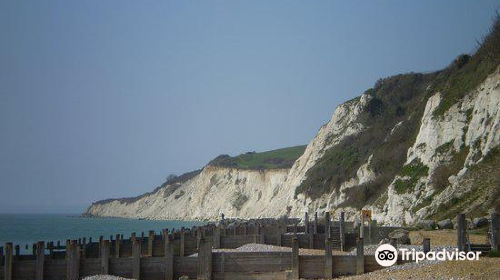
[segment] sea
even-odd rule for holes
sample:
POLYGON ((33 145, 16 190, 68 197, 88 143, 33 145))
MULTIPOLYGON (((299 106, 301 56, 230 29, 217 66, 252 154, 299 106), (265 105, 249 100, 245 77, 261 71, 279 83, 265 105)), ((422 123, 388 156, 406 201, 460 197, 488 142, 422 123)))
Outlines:
POLYGON ((101 235, 107 240, 112 234, 114 239, 117 234, 123 234, 124 238, 130 237, 131 232, 136 232, 139 237, 143 231, 147 237, 148 230, 154 230, 159 234, 164 227, 169 229, 202 225, 204 222, 190 221, 163 221, 130 219, 108 218, 88 218, 70 214, 0 214, 0 246, 4 246, 5 242, 11 242, 15 245, 20 245, 21 253, 32 253, 32 244, 41 241, 57 243, 58 240, 64 245, 67 239, 74 240, 85 237, 87 238, 92 237, 93 241, 98 240, 101 235))

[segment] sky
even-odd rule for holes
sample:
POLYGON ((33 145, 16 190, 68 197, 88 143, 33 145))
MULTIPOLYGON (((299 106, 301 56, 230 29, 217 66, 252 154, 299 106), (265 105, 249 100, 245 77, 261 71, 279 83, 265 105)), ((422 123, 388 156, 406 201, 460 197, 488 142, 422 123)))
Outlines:
POLYGON ((400 73, 438 70, 446 66, 459 54, 473 52, 479 39, 487 33, 495 10, 500 8, 500 1, 204 1, 20 1, 0 0, 0 212, 80 213, 95 200, 139 195, 160 185, 169 174, 179 174, 201 168, 209 161, 220 154, 236 155, 248 151, 262 151, 308 143, 330 118, 336 106, 361 94, 380 78, 400 73))

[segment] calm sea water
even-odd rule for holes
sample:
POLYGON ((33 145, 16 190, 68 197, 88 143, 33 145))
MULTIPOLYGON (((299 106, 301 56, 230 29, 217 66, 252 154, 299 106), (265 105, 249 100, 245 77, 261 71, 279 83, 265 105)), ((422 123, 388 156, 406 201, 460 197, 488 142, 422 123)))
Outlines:
POLYGON ((201 222, 183 221, 157 221, 107 218, 84 218, 61 214, 0 214, 0 246, 3 246, 5 242, 12 242, 21 245, 21 252, 31 252, 31 246, 29 250, 25 250, 25 244, 32 244, 38 241, 60 241, 63 245, 67 239, 76 239, 84 237, 98 240, 99 236, 103 236, 107 239, 111 235, 122 234, 129 237, 132 232, 136 232, 138 236, 144 231, 146 236, 149 230, 154 230, 159 233, 164 228, 170 229, 174 228, 178 229, 182 226, 189 227, 202 224, 201 222))

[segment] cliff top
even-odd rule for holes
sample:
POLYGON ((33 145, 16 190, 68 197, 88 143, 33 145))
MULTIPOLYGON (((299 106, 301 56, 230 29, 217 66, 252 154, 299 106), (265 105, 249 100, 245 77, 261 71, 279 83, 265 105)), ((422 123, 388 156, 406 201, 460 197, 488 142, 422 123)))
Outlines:
POLYGON ((226 155, 221 155, 217 157, 208 164, 212 166, 227 167, 258 170, 265 169, 273 169, 290 168, 294 163, 305 151, 306 145, 300 145, 302 146, 297 146, 279 149, 263 152, 249 152, 233 157, 226 155))

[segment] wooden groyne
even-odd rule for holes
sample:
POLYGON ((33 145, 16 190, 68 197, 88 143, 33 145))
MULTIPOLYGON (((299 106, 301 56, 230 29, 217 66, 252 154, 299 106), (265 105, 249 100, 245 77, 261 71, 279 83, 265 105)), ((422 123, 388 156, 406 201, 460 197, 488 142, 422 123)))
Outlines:
POLYGON ((304 226, 280 223, 276 225, 255 224, 251 225, 244 224, 229 229, 226 225, 194 227, 190 229, 165 229, 161 232, 150 231, 139 236, 133 232, 129 238, 119 234, 94 241, 90 239, 67 240, 65 245, 42 241, 34 244, 33 253, 28 255, 21 255, 18 249, 11 243, 6 243, 2 249, 0 257, 3 265, 0 269, 0 280, 60 280, 64 279, 75 280, 87 276, 99 274, 109 274, 132 279, 165 280, 177 279, 182 276, 187 276, 191 279, 297 279, 301 278, 316 279, 369 272, 382 268, 376 262, 374 256, 364 256, 363 246, 368 243, 376 243, 396 228, 368 226, 364 230, 364 238, 360 238, 358 231, 353 229, 352 224, 343 221, 343 214, 339 221, 331 221, 329 215, 325 215, 325 219, 318 221, 317 216, 311 221, 307 219, 304 226), (233 249, 251 243, 266 244, 292 248, 291 252, 225 252, 217 249, 233 249), (299 248, 320 249, 325 251, 322 255, 299 255, 299 248), (358 248, 357 255, 332 255, 332 250, 349 250, 354 247, 358 248))

